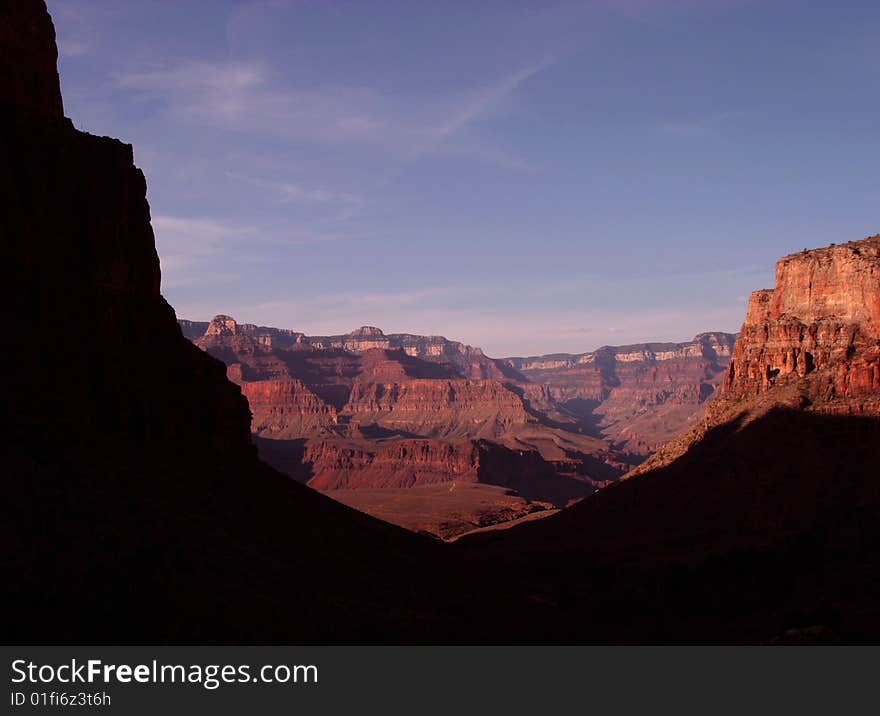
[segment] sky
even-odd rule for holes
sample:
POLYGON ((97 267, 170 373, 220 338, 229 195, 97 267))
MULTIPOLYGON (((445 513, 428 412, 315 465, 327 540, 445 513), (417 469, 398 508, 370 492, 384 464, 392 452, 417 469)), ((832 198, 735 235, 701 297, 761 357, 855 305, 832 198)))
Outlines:
POLYGON ((326 335, 374 324, 386 331, 446 335, 498 356, 587 351, 605 345, 688 339, 700 331, 738 331, 750 290, 773 286, 773 262, 789 252, 862 238, 880 231, 880 182, 875 180, 880 136, 880 2, 839 0, 598 0, 586 2, 454 2, 151 0, 48 0, 58 35, 64 108, 79 129, 133 143, 136 163, 144 170, 162 270, 162 291, 181 317, 204 321, 221 312, 239 320, 326 335))

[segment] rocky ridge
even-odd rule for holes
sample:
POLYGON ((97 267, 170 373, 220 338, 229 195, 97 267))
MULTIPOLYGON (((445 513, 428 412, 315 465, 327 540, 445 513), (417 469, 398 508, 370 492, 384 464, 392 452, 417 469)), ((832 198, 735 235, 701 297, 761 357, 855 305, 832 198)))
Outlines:
POLYGON ((215 316, 211 321, 193 321, 181 319, 179 323, 185 336, 194 341, 210 335, 240 336, 249 338, 267 347, 287 349, 294 347, 344 351, 352 353, 359 353, 369 350, 399 350, 410 356, 451 367, 459 374, 469 378, 503 380, 522 380, 522 376, 504 362, 487 357, 480 348, 471 346, 439 336, 426 336, 410 334, 385 334, 377 327, 363 326, 347 334, 328 336, 309 336, 297 331, 237 322, 231 317, 223 314, 215 316))
POLYGON ((701 418, 710 399, 716 392, 732 354, 735 335, 723 333, 703 333, 686 343, 650 343, 615 347, 607 346, 585 354, 554 354, 525 358, 502 359, 534 383, 545 386, 548 399, 568 413, 577 416, 585 427, 610 440, 625 450, 648 455, 701 418))

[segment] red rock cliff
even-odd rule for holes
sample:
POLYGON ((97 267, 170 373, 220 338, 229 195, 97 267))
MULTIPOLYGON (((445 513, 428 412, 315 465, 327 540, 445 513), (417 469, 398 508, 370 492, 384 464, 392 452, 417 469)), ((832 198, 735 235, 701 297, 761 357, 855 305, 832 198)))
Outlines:
MULTIPOLYGON (((653 343, 601 348, 593 352, 575 355, 557 354, 527 358, 507 358, 507 362, 533 381, 546 387, 550 400, 581 420, 585 428, 595 430, 631 451, 643 454, 652 452, 702 417, 709 399, 714 393, 723 376, 732 351, 735 336, 724 333, 703 333, 686 343, 653 343)), ((538 399, 536 405, 547 403, 538 399)))
POLYGON ((551 464, 544 460, 537 451, 512 449, 486 440, 441 441, 437 440, 402 440, 385 443, 361 444, 336 440, 307 442, 302 460, 309 486, 322 490, 377 488, 407 488, 444 483, 479 483, 510 488, 526 499, 543 501, 562 506, 593 491, 590 484, 558 475, 551 464))
MULTIPOLYGON (((252 414, 252 432, 268 438, 294 439, 309 434, 320 434, 322 430, 337 423, 337 412, 334 407, 324 402, 299 380, 267 380, 241 383, 242 392, 249 402, 252 414)), ((234 373, 232 365, 229 372, 234 373)))
POLYGON ((876 413, 880 408, 877 392, 880 387, 880 235, 865 240, 795 254, 781 259, 776 266, 776 285, 774 289, 754 292, 751 296, 745 321, 723 384, 721 405, 763 395, 774 389, 788 386, 811 405, 812 409, 828 412, 876 413))
POLYGON ((391 428, 397 428, 425 435, 473 434, 481 436, 499 434, 512 425, 526 423, 529 419, 520 397, 497 381, 445 380, 419 379, 392 383, 355 381, 343 414, 352 416, 353 420, 364 419, 391 428))
POLYGON ((698 445, 707 433, 736 419, 755 420, 779 407, 829 415, 880 416, 880 235, 862 240, 793 254, 776 262, 776 287, 751 293, 745 319, 718 396, 710 405, 705 418, 691 430, 664 445, 656 455, 630 473, 630 477, 667 465, 698 445))

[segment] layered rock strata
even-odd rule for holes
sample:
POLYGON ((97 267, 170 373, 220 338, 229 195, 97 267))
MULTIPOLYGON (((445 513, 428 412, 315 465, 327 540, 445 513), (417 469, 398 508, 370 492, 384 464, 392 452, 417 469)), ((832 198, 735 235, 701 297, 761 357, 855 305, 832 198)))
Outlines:
POLYGON ((735 336, 724 333, 704 333, 685 343, 653 343, 616 347, 606 347, 584 354, 556 354, 526 358, 509 358, 504 361, 532 381, 546 387, 548 398, 568 413, 578 417, 584 426, 613 441, 625 450, 648 455, 700 419, 721 381, 732 353, 735 336))
MULTIPOLYGON (((194 343, 227 364, 229 378, 241 386, 253 413, 252 429, 264 458, 286 473, 322 491, 394 489, 461 480, 510 488, 526 501, 543 501, 561 507, 619 476, 633 464, 607 442, 583 433, 571 415, 550 416, 543 408, 553 402, 543 387, 531 383, 507 366, 502 373, 481 351, 436 337, 386 336, 378 328, 364 327, 338 340, 313 339, 293 331, 243 325, 224 314, 208 322, 182 324, 189 335, 204 327, 204 333, 194 338, 194 343), (507 374, 519 375, 519 382, 506 379, 507 374)), ((478 515, 461 523, 464 530, 485 523, 478 515)), ((520 515, 488 506, 494 515, 520 515)), ((468 492, 480 500, 490 493, 468 492)))
POLYGON ((791 255, 780 260, 776 266, 776 288, 751 294, 746 318, 722 387, 723 404, 763 395, 777 387, 793 385, 815 411, 877 415, 880 410, 877 392, 880 387, 880 237, 876 236, 864 240, 791 255))

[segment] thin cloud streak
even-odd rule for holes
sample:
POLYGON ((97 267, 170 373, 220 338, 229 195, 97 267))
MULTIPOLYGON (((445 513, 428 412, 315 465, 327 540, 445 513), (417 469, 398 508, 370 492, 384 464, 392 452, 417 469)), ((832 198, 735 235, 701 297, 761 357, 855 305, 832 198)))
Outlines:
POLYGON ((536 63, 521 68, 497 82, 474 93, 443 122, 429 130, 427 142, 414 149, 408 158, 413 159, 437 149, 444 141, 460 132, 470 125, 491 115, 494 110, 524 82, 552 65, 555 61, 548 57, 536 63))
POLYGON ((228 171, 224 174, 229 177, 269 191, 275 195, 280 202, 285 203, 326 204, 359 205, 364 203, 364 198, 358 195, 343 191, 339 191, 320 186, 316 187, 305 186, 299 183, 284 181, 275 181, 247 175, 236 172, 228 171))
POLYGON ((136 93, 147 99, 161 100, 175 117, 197 125, 216 127, 237 131, 267 133, 308 140, 338 141, 373 139, 385 131, 386 120, 378 116, 376 95, 366 88, 337 86, 305 90, 281 89, 272 84, 270 67, 260 62, 184 60, 145 70, 115 73, 113 78, 119 87, 136 93))
MULTIPOLYGON (((443 149, 446 143, 472 125, 488 118, 527 80, 554 64, 554 60, 547 58, 518 69, 494 83, 458 98, 451 97, 414 104, 411 100, 404 103, 364 86, 327 86, 311 89, 290 89, 277 86, 270 68, 261 62, 186 60, 140 70, 113 73, 112 79, 120 89, 132 92, 143 99, 158 101, 176 118, 190 123, 236 131, 267 133, 297 140, 337 143, 360 142, 392 150, 408 162, 443 149)), ((498 150, 488 149, 481 154, 488 162, 500 154, 498 150)), ((500 163, 509 167, 518 163, 505 155, 500 163)))
POLYGON ((70 59, 83 57, 91 53, 97 41, 97 31, 93 23, 89 18, 83 8, 65 4, 51 8, 55 23, 58 44, 59 56, 63 59, 70 59))
POLYGON ((493 355, 589 350, 603 344, 687 338, 697 330, 737 329, 747 291, 772 281, 772 258, 824 239, 823 232, 871 221, 870 167, 862 162, 875 106, 858 88, 870 85, 870 59, 843 26, 833 42, 824 40, 831 12, 812 7, 790 17, 769 0, 741 15, 725 10, 742 0, 633 0, 437 8, 429 23, 417 7, 237 0, 206 16, 196 4, 162 2, 116 7, 101 0, 52 0, 53 12, 78 11, 97 34, 61 32, 62 55, 92 54, 84 61, 61 63, 68 111, 87 130, 131 142, 147 177, 167 295, 186 317, 208 317, 223 310, 245 320, 331 334, 369 322, 390 331, 442 334, 482 346, 493 355), (840 132, 840 118, 862 116, 867 132, 840 132))
POLYGON ((238 266, 249 264, 271 265, 273 261, 271 250, 293 247, 361 239, 364 235, 322 232, 305 227, 282 224, 250 225, 204 217, 189 217, 158 215, 151 218, 162 269, 164 289, 208 283, 216 283, 219 276, 225 281, 242 277, 217 268, 234 263, 238 266))
POLYGON ((207 253, 235 247, 251 249, 257 244, 265 246, 282 245, 294 246, 363 238, 364 234, 347 234, 315 231, 309 227, 286 224, 247 225, 207 218, 180 217, 159 215, 152 218, 152 223, 158 241, 173 241, 177 246, 184 245, 207 253))

